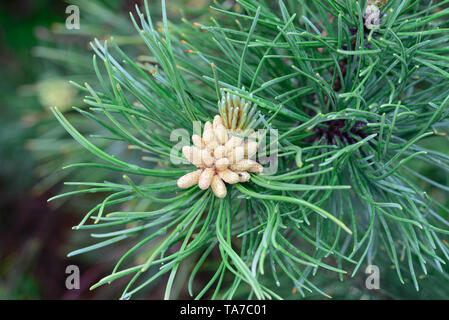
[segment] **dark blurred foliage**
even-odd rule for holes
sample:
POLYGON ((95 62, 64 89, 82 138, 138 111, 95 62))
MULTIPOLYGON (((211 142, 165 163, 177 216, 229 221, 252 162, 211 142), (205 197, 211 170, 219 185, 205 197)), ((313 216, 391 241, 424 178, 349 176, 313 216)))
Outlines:
MULTIPOLYGON (((1 167, 0 178, 4 184, 8 181, 7 188, 1 192, 7 195, 23 190, 22 186, 31 184, 32 178, 31 172, 32 164, 31 155, 26 151, 22 142, 32 135, 32 130, 28 130, 28 125, 22 120, 27 112, 41 108, 36 97, 24 97, 19 94, 20 85, 36 81, 42 69, 31 56, 31 50, 38 42, 33 32, 36 25, 49 25, 61 15, 57 12, 64 12, 64 5, 59 1, 4 1, 0 2, 0 63, 2 72, 0 74, 0 102, 1 106, 0 113, 1 124, 0 131, 2 142, 0 146, 0 163, 1 167), (20 180, 17 176, 19 172, 25 173, 20 175, 20 180)), ((1 202, 7 200, 3 196, 1 202)))
POLYGON ((2 71, 0 75, 0 136, 2 141, 0 145, 0 194, 0 261, 0 297, 14 299, 38 298, 43 297, 48 298, 57 297, 61 292, 55 281, 63 277, 64 267, 59 276, 50 270, 46 271, 45 267, 56 267, 65 262, 55 254, 60 246, 62 235, 70 226, 60 227, 69 224, 70 220, 62 221, 70 216, 59 216, 65 219, 53 219, 50 215, 55 214, 49 210, 44 197, 35 198, 31 195, 29 186, 33 184, 33 159, 31 154, 25 147, 24 141, 33 136, 33 131, 23 118, 29 110, 37 110, 41 107, 36 97, 24 97, 19 94, 20 85, 38 80, 41 67, 31 58, 31 49, 38 43, 34 35, 35 25, 50 25, 54 20, 62 18, 60 12, 64 12, 64 4, 59 1, 33 1, 0 1, 0 67, 2 71), (54 241, 47 241, 50 235, 54 241), (50 276, 50 281, 44 281, 50 276))
MULTIPOLYGON (((39 150, 33 149, 31 142, 52 130, 63 131, 47 110, 48 90, 51 94, 64 89, 67 81, 47 83, 49 79, 63 78, 67 75, 81 74, 90 70, 91 53, 86 50, 91 37, 86 35, 74 36, 55 33, 65 21, 67 3, 59 0, 0 1, 0 169, 0 286, 0 299, 97 299, 112 298, 114 287, 89 292, 88 287, 104 274, 107 266, 90 264, 87 257, 68 259, 66 254, 84 240, 75 238, 70 229, 79 222, 79 211, 84 203, 74 203, 51 207, 46 200, 58 193, 60 178, 57 173, 61 168, 54 166, 48 169, 56 172, 51 178, 56 183, 40 185, 45 178, 39 171, 49 160, 42 157, 39 150), (60 49, 86 60, 86 65, 66 64, 63 59, 58 63, 42 57, 42 50, 60 49), (65 287, 65 269, 71 263, 81 268, 81 290, 68 291, 65 287)), ((96 1, 100 6, 106 3, 109 10, 123 16, 123 21, 127 21, 127 13, 137 1, 96 1)), ((98 26, 93 35, 107 34, 113 28, 106 23, 98 26)), ((133 29, 128 25, 124 33, 133 29)), ((60 58, 65 58, 61 51, 60 58)))

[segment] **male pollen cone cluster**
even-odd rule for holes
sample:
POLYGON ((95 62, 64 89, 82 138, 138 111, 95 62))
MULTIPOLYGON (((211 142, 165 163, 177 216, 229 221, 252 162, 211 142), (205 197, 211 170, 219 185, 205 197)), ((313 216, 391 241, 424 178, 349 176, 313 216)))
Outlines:
MULTIPOLYGON (((263 168, 260 164, 250 159, 256 154, 258 146, 257 139, 257 132, 250 134, 248 139, 232 135, 232 131, 227 129, 224 124, 223 119, 220 115, 216 115, 212 123, 208 121, 204 127, 203 136, 195 135, 192 136, 193 146, 183 146, 182 151, 185 158, 199 169, 189 173, 179 178, 177 183, 179 188, 188 188, 194 185, 198 184, 200 189, 205 190, 210 187, 216 196, 220 198, 224 198, 228 192, 225 183, 232 184, 242 182, 246 182, 250 180, 250 173, 261 173, 263 168)), ((240 129, 233 132, 240 135, 244 134, 240 129)))

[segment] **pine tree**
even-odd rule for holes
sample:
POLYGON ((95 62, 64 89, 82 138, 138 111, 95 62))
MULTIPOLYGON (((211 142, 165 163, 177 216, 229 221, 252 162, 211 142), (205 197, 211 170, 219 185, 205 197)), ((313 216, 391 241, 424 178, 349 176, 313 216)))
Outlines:
POLYGON ((323 279, 332 283, 360 274, 367 265, 376 265, 382 270, 394 268, 397 288, 410 281, 418 291, 423 274, 447 281, 445 264, 449 257, 447 241, 449 204, 447 200, 449 160, 446 137, 449 113, 447 1, 425 3, 411 0, 370 1, 304 0, 269 1, 241 0, 234 6, 227 1, 213 3, 209 16, 192 23, 184 17, 179 23, 168 21, 163 0, 161 22, 154 22, 147 2, 143 14, 137 6, 130 18, 145 44, 146 55, 133 56, 122 50, 114 39, 93 41, 95 82, 75 85, 86 94, 84 102, 91 108, 76 109, 90 121, 107 130, 108 134, 89 139, 78 131, 57 108, 52 112, 73 138, 97 158, 96 162, 73 163, 67 167, 94 172, 105 169, 122 176, 123 182, 94 181, 69 183, 77 189, 54 198, 92 193, 106 193, 103 200, 92 208, 75 228, 81 232, 94 232, 95 243, 70 254, 79 254, 126 242, 130 247, 111 269, 111 273, 91 287, 95 288, 123 277, 130 279, 120 298, 129 299, 158 280, 166 282, 165 298, 176 298, 184 284, 193 298, 289 298, 292 290, 304 296, 318 293, 325 297, 331 296, 319 283, 323 279), (110 142, 125 145, 142 158, 132 162, 120 158, 106 145, 110 142), (230 162, 220 170, 215 149, 233 139, 240 141, 225 153, 230 162), (245 168, 241 162, 238 149, 248 158, 253 140, 258 142, 258 157, 245 168), (265 166, 262 173, 255 166, 268 158, 277 165, 274 174, 265 166), (175 153, 180 131, 189 147, 175 153), (206 282, 194 282, 198 273, 208 278, 206 282), (249 129, 259 132, 257 137, 249 129))

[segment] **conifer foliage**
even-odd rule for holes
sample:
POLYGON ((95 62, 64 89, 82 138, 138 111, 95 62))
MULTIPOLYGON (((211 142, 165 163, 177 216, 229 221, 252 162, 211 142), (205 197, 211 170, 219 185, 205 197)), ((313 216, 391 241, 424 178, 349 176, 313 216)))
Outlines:
POLYGON ((98 162, 70 164, 80 170, 110 170, 112 175, 123 175, 122 183, 102 181, 70 182, 77 189, 57 197, 97 193, 105 194, 104 200, 92 208, 75 228, 79 232, 94 232, 92 246, 73 251, 71 255, 95 250, 100 261, 103 247, 127 243, 128 249, 105 276, 93 288, 126 276, 129 281, 120 298, 127 299, 159 280, 165 284, 165 298, 175 298, 184 284, 193 298, 285 298, 285 287, 293 288, 305 297, 311 291, 329 295, 316 284, 315 277, 326 270, 332 272, 331 282, 353 275, 370 264, 396 269, 398 285, 409 278, 419 290, 419 277, 437 269, 444 273, 444 266, 449 258, 449 248, 446 241, 449 230, 447 197, 449 169, 449 154, 443 149, 448 147, 449 102, 448 1, 389 0, 385 1, 319 0, 238 0, 234 6, 228 1, 214 1, 206 17, 195 21, 168 21, 163 0, 161 21, 151 14, 148 3, 131 13, 131 19, 146 48, 147 55, 129 56, 111 39, 93 41, 93 70, 99 81, 76 86, 86 93, 86 107, 77 109, 89 121, 108 130, 110 135, 94 139, 84 136, 55 108, 53 113, 74 139, 97 157, 98 162), (211 123, 217 114, 222 114, 222 95, 232 96, 253 106, 241 116, 254 117, 253 128, 265 132, 265 139, 259 139, 258 162, 266 167, 275 164, 274 172, 251 173, 247 180, 226 185, 228 191, 222 199, 209 188, 200 188, 194 182, 185 189, 178 188, 177 180, 196 168, 183 160, 182 153, 172 153, 180 138, 173 131, 181 130, 191 146, 190 136, 207 129, 194 123, 211 123), (142 156, 142 162, 131 163, 116 157, 112 149, 98 147, 96 139, 122 143, 142 156), (436 176, 425 174, 429 166, 439 172, 436 176))

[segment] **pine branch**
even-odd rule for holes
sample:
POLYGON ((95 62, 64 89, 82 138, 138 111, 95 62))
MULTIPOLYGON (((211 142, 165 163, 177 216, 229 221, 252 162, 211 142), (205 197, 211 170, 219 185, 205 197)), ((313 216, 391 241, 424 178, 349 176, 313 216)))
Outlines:
POLYGON ((364 263, 374 264, 387 258, 394 267, 401 282, 409 277, 419 289, 418 271, 426 274, 434 268, 444 271, 442 265, 449 258, 447 208, 423 190, 423 182, 447 193, 445 185, 415 168, 426 164, 448 174, 449 155, 422 146, 427 140, 437 138, 447 145, 444 129, 448 124, 449 98, 447 51, 446 0, 435 5, 411 1, 388 1, 386 5, 374 8, 351 1, 281 1, 268 4, 264 1, 240 0, 238 13, 217 3, 212 6, 211 22, 191 23, 185 18, 181 24, 170 23, 164 10, 161 24, 153 24, 147 4, 144 16, 137 6, 130 18, 146 46, 148 66, 121 50, 114 39, 93 42, 92 47, 98 59, 93 61, 99 85, 85 85, 89 110, 83 109, 81 113, 109 131, 109 136, 148 154, 147 161, 127 162, 95 145, 70 124, 61 112, 53 110, 56 117, 71 135, 102 162, 85 165, 132 174, 124 177, 126 184, 88 184, 91 188, 76 192, 109 192, 109 196, 89 211, 77 228, 84 229, 115 227, 112 231, 96 235, 108 239, 72 253, 79 254, 133 238, 134 244, 117 264, 112 273, 93 286, 97 287, 125 276, 133 275, 121 298, 129 298, 169 272, 165 298, 175 298, 172 291, 182 264, 189 260, 193 266, 189 288, 191 296, 231 299, 242 292, 249 298, 282 298, 277 289, 280 275, 303 295, 310 290, 327 295, 308 278, 325 269, 341 275, 350 270, 353 277, 364 263), (258 106, 260 129, 278 129, 278 137, 268 145, 279 144, 275 152, 268 147, 262 155, 278 155, 278 169, 274 175, 260 176, 253 174, 249 182, 229 185, 227 196, 220 200, 209 190, 204 191, 195 186, 182 192, 173 181, 192 169, 192 165, 170 163, 173 129, 184 129, 189 137, 194 133, 193 121, 210 121, 219 113, 220 91, 258 106), (216 262, 210 281, 197 292, 192 292, 192 279, 208 260, 216 262))

